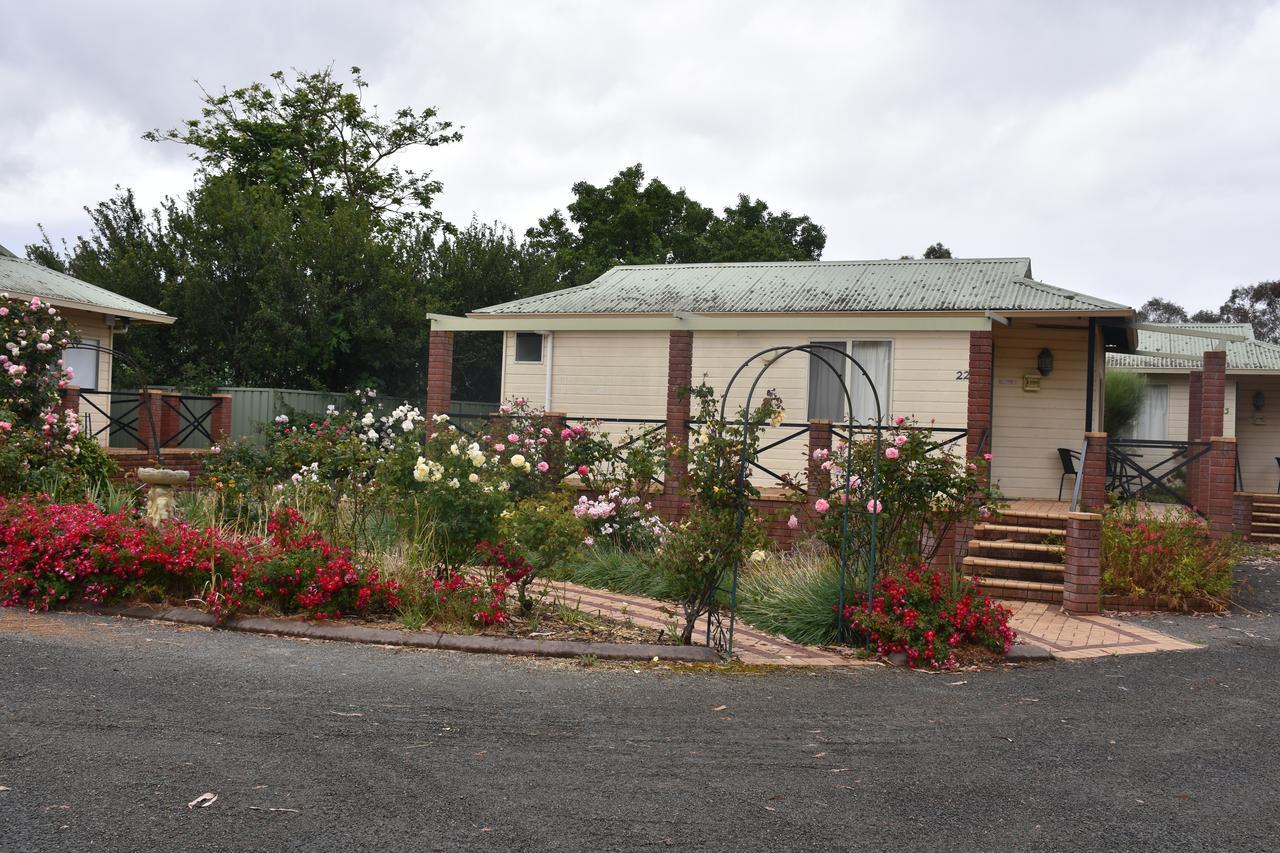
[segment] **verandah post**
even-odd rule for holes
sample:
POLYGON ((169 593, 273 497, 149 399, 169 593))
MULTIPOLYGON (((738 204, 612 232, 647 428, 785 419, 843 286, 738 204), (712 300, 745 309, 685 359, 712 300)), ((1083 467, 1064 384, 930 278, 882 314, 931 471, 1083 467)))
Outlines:
POLYGON ((428 370, 426 394, 426 409, 427 427, 429 431, 434 431, 434 416, 441 414, 448 414, 451 404, 452 365, 454 339, 452 331, 431 330, 429 334, 428 370))

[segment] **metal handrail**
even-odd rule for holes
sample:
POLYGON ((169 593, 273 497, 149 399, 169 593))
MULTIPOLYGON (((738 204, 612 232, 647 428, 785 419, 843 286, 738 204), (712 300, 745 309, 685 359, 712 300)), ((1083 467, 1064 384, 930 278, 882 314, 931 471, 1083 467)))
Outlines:
POLYGON ((1077 511, 1084 477, 1085 467, 1089 442, 1086 437, 1082 442, 1079 458, 1079 465, 1076 470, 1077 472, 1073 486, 1072 496, 1069 506, 1071 512, 1077 511))

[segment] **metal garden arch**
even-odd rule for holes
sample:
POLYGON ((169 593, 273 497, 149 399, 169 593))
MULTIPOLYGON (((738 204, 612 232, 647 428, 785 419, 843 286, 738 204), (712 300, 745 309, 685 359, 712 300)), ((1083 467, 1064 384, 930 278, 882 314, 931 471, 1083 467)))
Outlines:
MULTIPOLYGON (((758 359, 765 359, 752 382, 743 407, 743 439, 736 482, 737 502, 734 535, 734 559, 729 594, 729 617, 727 627, 718 604, 714 604, 708 614, 707 644, 732 656, 734 628, 736 621, 736 601, 741 563, 741 538, 745 520, 747 471, 750 465, 750 449, 746 440, 753 400, 761 381, 770 368, 785 356, 797 352, 806 353, 824 364, 838 379, 844 398, 847 415, 846 455, 841 485, 828 493, 842 492, 841 509, 841 539, 839 561, 839 599, 837 603, 838 636, 843 638, 846 576, 849 563, 849 521, 854 430, 861 425, 854 416, 853 397, 850 389, 853 373, 847 378, 843 369, 836 369, 826 354, 840 355, 864 377, 872 392, 876 416, 874 424, 875 462, 871 475, 871 494, 874 501, 879 493, 883 422, 883 411, 875 383, 860 362, 847 352, 825 344, 805 344, 794 346, 776 346, 761 350, 744 361, 735 371, 725 389, 721 400, 720 421, 727 424, 727 405, 733 386, 743 372, 758 359)), ((870 610, 874 585, 879 511, 872 511, 867 563, 867 606, 870 610)))

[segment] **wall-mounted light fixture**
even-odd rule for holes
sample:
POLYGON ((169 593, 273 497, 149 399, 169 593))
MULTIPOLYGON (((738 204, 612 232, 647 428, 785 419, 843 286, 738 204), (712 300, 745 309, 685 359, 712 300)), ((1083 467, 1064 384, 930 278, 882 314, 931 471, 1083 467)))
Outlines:
POLYGON ((1054 365, 1054 357, 1052 351, 1047 348, 1043 348, 1038 355, 1036 363, 1037 369, 1041 376, 1047 376, 1052 373, 1054 365))
POLYGON ((1252 398, 1252 404, 1255 411, 1262 411, 1265 405, 1265 394, 1260 390, 1255 392, 1252 398))

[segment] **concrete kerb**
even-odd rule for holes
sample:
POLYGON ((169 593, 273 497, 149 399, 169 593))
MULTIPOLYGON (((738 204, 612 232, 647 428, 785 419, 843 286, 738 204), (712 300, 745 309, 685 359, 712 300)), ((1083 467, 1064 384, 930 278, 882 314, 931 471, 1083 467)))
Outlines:
POLYGON ((85 610, 98 615, 155 620, 249 633, 269 634, 297 638, 507 655, 570 658, 589 656, 605 660, 650 661, 657 657, 660 661, 698 663, 716 663, 721 660, 715 651, 706 647, 616 643, 564 640, 544 640, 476 635, 461 635, 318 623, 265 617, 232 617, 219 624, 212 615, 192 608, 154 608, 142 606, 104 606, 85 610))

